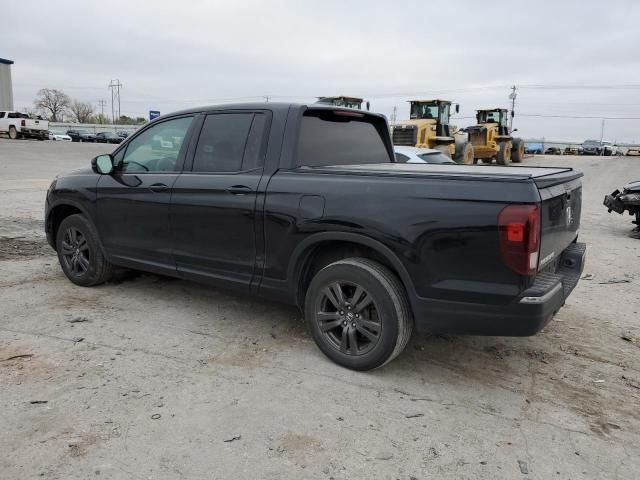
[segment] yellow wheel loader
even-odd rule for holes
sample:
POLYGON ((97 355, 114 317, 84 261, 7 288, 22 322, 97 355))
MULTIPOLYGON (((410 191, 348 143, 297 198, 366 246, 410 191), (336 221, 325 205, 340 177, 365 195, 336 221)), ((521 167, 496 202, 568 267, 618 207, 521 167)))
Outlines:
MULTIPOLYGON (((419 147, 439 150, 457 162, 471 164, 474 159, 474 153, 472 145, 465 139, 457 140, 455 136, 456 127, 450 126, 450 112, 452 103, 447 100, 410 100, 410 119, 398 122, 393 128, 393 145, 419 147)), ((459 112, 459 105, 455 104, 455 111, 459 112)))
POLYGON ((523 140, 519 138, 513 138, 508 126, 508 109, 495 108, 491 109, 477 110, 477 125, 468 127, 464 130, 467 132, 469 142, 473 145, 474 156, 475 161, 480 160, 484 163, 491 163, 495 159, 497 164, 506 165, 513 161, 515 163, 520 163, 524 156, 525 145, 523 140))
MULTIPOLYGON (((356 109, 361 111, 364 99, 356 97, 342 96, 336 96, 334 97, 318 97, 318 101, 316 103, 336 106, 356 109)), ((366 109, 368 112, 370 105, 369 101, 366 101, 366 109)))

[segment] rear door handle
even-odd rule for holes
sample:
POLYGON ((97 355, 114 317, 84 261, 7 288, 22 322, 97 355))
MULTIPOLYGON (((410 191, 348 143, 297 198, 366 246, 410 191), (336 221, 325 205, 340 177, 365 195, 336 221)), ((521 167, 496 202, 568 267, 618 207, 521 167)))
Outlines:
POLYGON ((156 183, 151 185, 148 187, 152 192, 164 192, 168 190, 169 190, 169 188, 166 184, 160 183, 156 183))
POLYGON ((234 185, 227 189, 227 192, 234 195, 244 195, 252 193, 253 191, 251 188, 243 185, 234 185))

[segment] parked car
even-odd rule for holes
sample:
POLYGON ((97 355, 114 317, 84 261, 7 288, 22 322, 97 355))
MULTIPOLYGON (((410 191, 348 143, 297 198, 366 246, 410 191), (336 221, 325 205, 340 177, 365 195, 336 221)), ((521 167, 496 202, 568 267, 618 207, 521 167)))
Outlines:
POLYGON ((640 148, 638 147, 631 147, 627 149, 626 154, 628 156, 640 156, 640 148))
POLYGON ((586 140, 582 146, 584 155, 595 155, 610 156, 619 154, 619 149, 612 142, 608 141, 586 140))
POLYGON ((542 143, 535 143, 531 142, 525 144, 525 153, 530 154, 543 154, 544 150, 544 147, 542 143))
POLYGON ((608 209, 609 212, 614 211, 620 214, 624 214, 625 210, 628 211, 629 215, 635 216, 635 220, 633 222, 636 226, 636 230, 640 230, 640 180, 638 181, 631 182, 623 187, 621 191, 617 189, 610 194, 605 196, 604 204, 608 209))
POLYGON ((118 136, 122 138, 122 139, 126 139, 129 135, 130 134, 126 131, 119 131, 117 132, 116 132, 118 136))
POLYGON ((396 163, 385 116, 368 112, 316 104, 255 103, 196 108, 166 115, 141 128, 111 153, 95 157, 86 169, 57 176, 47 191, 45 211, 46 239, 57 252, 61 268, 71 282, 85 287, 107 282, 116 266, 149 271, 258 295, 300 306, 317 347, 338 364, 358 371, 384 366, 404 349, 414 328, 420 332, 527 336, 540 331, 559 310, 578 281, 584 265, 585 245, 577 242, 581 208, 581 174, 569 168, 516 167, 396 163))
POLYGON ((438 150, 425 148, 402 146, 394 146, 395 158, 396 162, 401 163, 421 163, 444 164, 454 164, 456 163, 449 157, 438 150))
POLYGON ((560 148, 556 147, 550 147, 546 149, 545 154, 546 155, 562 155, 562 151, 560 148))
POLYGON ((71 137, 67 135, 66 134, 49 131, 48 136, 49 140, 56 141, 72 141, 71 137))
POLYGON ((118 144, 122 142, 123 138, 113 132, 100 132, 95 135, 97 143, 107 143, 118 144))
POLYGON ((566 155, 579 155, 579 151, 577 147, 565 147, 563 154, 566 155))
POLYGON ((582 145, 583 151, 583 155, 600 155, 601 149, 600 141, 592 140, 585 140, 582 145))
POLYGON ((71 137, 73 142, 96 142, 96 135, 86 130, 69 130, 65 133, 71 137))
POLYGON ((26 138, 35 138, 40 140, 44 140, 48 138, 49 122, 39 117, 34 118, 28 114, 15 111, 6 111, 0 111, 0 134, 7 134, 11 139, 26 138))

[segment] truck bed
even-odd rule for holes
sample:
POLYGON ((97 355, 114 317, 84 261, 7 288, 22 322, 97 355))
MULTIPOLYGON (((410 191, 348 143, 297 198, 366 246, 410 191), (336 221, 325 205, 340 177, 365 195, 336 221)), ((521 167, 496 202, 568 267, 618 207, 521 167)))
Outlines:
POLYGON ((370 164, 343 166, 327 166, 314 168, 315 171, 324 170, 333 173, 346 173, 380 175, 388 174, 395 175, 441 177, 454 177, 461 180, 484 180, 498 182, 524 182, 533 180, 539 188, 545 188, 553 185, 570 181, 581 177, 582 173, 566 167, 497 166, 479 165, 428 164, 387 163, 389 164, 370 164))

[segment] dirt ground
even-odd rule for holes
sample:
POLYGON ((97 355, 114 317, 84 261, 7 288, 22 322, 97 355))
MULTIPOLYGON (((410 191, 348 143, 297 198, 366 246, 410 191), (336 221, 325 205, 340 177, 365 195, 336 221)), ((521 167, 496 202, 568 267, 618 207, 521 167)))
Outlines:
POLYGON ((0 140, 0 478, 5 479, 254 479, 309 478, 328 479, 636 479, 640 468, 640 240, 632 235, 631 218, 608 213, 601 203, 603 195, 640 175, 639 158, 534 157, 527 164, 573 166, 585 172, 581 239, 589 244, 586 275, 552 323, 540 335, 528 338, 470 337, 415 337, 402 355, 386 367, 370 373, 355 373, 334 365, 320 353, 306 333, 297 309, 153 275, 136 275, 96 288, 76 287, 65 278, 43 235, 43 203, 46 189, 56 173, 86 165, 93 156, 110 148, 100 145, 0 140))

